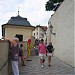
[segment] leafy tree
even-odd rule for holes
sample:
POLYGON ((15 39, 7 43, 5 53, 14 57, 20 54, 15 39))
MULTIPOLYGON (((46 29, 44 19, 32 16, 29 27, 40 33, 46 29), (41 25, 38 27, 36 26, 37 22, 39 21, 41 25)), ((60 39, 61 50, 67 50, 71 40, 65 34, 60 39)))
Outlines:
POLYGON ((51 0, 47 1, 45 5, 46 11, 53 11, 51 10, 56 11, 61 4, 64 0, 51 0))

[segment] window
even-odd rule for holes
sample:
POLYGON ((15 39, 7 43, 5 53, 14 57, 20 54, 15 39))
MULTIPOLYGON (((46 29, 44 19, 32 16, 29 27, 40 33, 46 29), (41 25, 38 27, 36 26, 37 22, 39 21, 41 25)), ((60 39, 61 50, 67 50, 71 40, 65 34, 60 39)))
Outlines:
POLYGON ((44 38, 44 34, 42 32, 41 34, 41 38, 44 38))
POLYGON ((38 31, 37 34, 38 36, 38 31))
POLYGON ((38 28, 37 29, 38 31, 38 28))
POLYGON ((20 40, 18 41, 23 41, 23 35, 16 34, 15 38, 16 37, 20 40))
POLYGON ((35 37, 35 32, 34 35, 35 37))

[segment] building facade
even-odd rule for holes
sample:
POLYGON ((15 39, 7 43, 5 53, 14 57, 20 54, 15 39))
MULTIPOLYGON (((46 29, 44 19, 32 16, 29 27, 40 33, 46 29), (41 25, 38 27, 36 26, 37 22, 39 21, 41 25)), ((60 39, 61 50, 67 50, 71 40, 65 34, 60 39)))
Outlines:
POLYGON ((35 39, 40 39, 38 40, 44 39, 45 43, 47 38, 46 37, 47 26, 43 26, 37 25, 34 30, 33 33, 33 37, 34 35, 35 39))
POLYGON ((74 35, 75 31, 74 33, 75 22, 74 24, 75 20, 74 17, 75 19, 74 10, 75 12, 74 8, 75 4, 75 0, 64 0, 64 1, 58 9, 54 14, 49 20, 48 22, 49 26, 48 25, 47 36, 48 34, 49 35, 48 37, 48 39, 47 43, 50 43, 48 41, 51 41, 52 42, 54 47, 55 47, 54 56, 58 57, 60 59, 73 67, 75 67, 75 48, 74 47, 75 39, 74 35), (52 25, 53 26, 53 30, 52 33, 51 33, 50 32, 50 26, 52 25), (55 33, 57 35, 52 34, 55 33), (49 34, 49 33, 51 34, 50 35, 49 34))
POLYGON ((15 17, 11 17, 11 18, 7 23, 2 25, 2 36, 8 38, 13 39, 15 37, 19 38, 19 41, 28 41, 26 40, 32 36, 32 32, 34 28, 34 26, 32 26, 28 20, 26 19, 28 18, 24 18, 19 15, 15 17))

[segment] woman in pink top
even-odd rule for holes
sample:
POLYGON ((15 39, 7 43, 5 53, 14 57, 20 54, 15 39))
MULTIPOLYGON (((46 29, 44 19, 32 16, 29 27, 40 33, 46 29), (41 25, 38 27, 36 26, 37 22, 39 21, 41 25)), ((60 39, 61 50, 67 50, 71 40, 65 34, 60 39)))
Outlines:
POLYGON ((44 58, 46 55, 46 46, 43 39, 41 39, 41 43, 39 45, 39 53, 40 59, 41 67, 44 67, 44 63, 45 59, 44 58))

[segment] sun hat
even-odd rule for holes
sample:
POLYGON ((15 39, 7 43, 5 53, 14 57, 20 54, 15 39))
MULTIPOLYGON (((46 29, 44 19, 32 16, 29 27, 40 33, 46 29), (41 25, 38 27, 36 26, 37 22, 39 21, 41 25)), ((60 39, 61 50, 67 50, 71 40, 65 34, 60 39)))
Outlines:
POLYGON ((15 38, 12 40, 18 42, 20 40, 17 38, 15 38))

